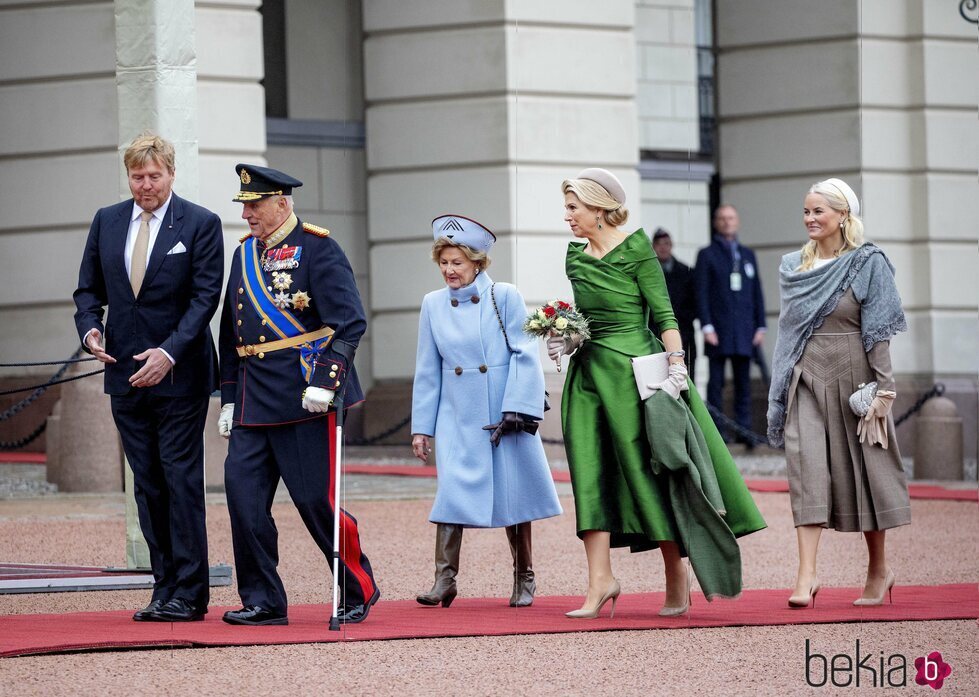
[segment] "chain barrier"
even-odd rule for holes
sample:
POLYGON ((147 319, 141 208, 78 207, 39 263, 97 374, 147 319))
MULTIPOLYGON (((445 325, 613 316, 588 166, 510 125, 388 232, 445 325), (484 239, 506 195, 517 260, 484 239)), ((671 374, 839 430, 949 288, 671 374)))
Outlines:
POLYGON ((35 430, 28 435, 14 441, 0 441, 0 451, 15 451, 20 449, 34 441, 46 430, 47 420, 45 419, 35 430))
POLYGON ((345 438, 346 445, 359 446, 364 446, 373 445, 389 437, 397 432, 410 423, 411 419, 410 414, 393 426, 371 437, 354 439, 349 437, 345 438))
MULTIPOLYGON (((21 363, 2 363, 0 367, 28 367, 46 365, 60 365, 59 370, 45 383, 0 392, 0 397, 21 392, 31 391, 30 395, 9 407, 0 414, 0 422, 6 421, 21 412, 43 395, 50 386, 83 378, 102 373, 104 369, 65 379, 61 379, 71 364, 95 360, 94 357, 78 358, 83 349, 79 348, 70 358, 62 361, 29 362, 21 363)), ((13 441, 0 441, 0 451, 9 451, 18 450, 34 441, 45 431, 47 423, 46 419, 26 436, 13 441)))
MULTIPOLYGON (((95 357, 83 357, 79 358, 73 357, 65 360, 55 361, 29 362, 13 363, 0 363, 0 368, 13 367, 30 367, 68 364, 85 362, 97 360, 95 357)), ((81 351, 79 350, 73 355, 76 355, 81 351)))
POLYGON ((946 389, 944 383, 936 383, 929 391, 925 393, 903 414, 899 417, 895 419, 895 428, 915 413, 918 412, 927 401, 934 397, 943 395, 946 389))

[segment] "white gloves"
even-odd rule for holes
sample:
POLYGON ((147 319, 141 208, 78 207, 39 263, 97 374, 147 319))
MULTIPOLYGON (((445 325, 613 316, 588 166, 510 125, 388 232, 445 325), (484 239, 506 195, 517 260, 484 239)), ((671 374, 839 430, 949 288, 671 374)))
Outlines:
POLYGON ((327 412, 335 396, 335 391, 317 387, 309 386, 303 391, 302 407, 308 411, 314 413, 323 413, 327 412))
POLYGON ((679 399, 681 391, 686 388, 688 372, 684 363, 680 362, 678 363, 670 363, 667 378, 663 381, 659 383, 654 383, 647 385, 651 389, 659 389, 664 391, 671 395, 674 399, 679 399))
POLYGON ((871 446, 879 444, 883 449, 888 450, 887 418, 897 394, 889 390, 878 390, 864 418, 859 420, 857 426, 857 433, 860 443, 866 442, 871 446))
POLYGON ((547 337, 546 344, 549 358, 555 362, 559 362, 562 356, 572 354, 583 342, 581 336, 576 334, 562 336, 558 335, 547 337))
POLYGON ((229 403, 221 406, 218 422, 218 432, 220 436, 226 439, 230 438, 233 423, 234 403, 229 403))

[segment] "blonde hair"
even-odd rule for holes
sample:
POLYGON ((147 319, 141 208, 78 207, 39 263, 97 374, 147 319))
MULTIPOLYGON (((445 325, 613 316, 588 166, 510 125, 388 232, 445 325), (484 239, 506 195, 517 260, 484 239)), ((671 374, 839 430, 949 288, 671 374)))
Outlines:
POLYGON ((166 167, 171 175, 175 170, 175 149, 171 143, 151 131, 144 131, 134 139, 124 152, 123 160, 127 171, 146 166, 147 162, 152 160, 166 167))
MULTIPOLYGON (((843 193, 838 187, 829 182, 821 181, 812 185, 807 193, 821 195, 833 210, 846 215, 841 230, 844 245, 834 253, 838 257, 861 246, 864 241, 864 227, 861 219, 853 214, 843 193)), ((817 254, 816 241, 810 240, 802 247, 799 271, 806 271, 813 268, 817 254)))
POLYGON ((604 210, 605 218, 609 225, 616 227, 623 225, 628 220, 628 210, 608 193, 605 188, 593 180, 587 179, 567 179, 562 182, 562 193, 574 193, 585 206, 593 210, 604 210))
POLYGON ((444 237, 439 237, 432 246, 431 257, 434 263, 439 264, 441 254, 446 248, 451 247, 457 248, 466 256, 468 260, 476 265, 478 271, 482 272, 491 264, 491 260, 487 252, 482 252, 476 251, 466 245, 455 243, 444 237))

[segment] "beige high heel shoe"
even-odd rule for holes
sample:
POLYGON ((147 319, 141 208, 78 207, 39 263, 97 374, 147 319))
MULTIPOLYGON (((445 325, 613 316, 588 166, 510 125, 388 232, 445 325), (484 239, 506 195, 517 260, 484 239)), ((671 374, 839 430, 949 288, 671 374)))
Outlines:
POLYGON ((615 606, 621 591, 619 582, 614 578, 594 609, 589 609, 583 608, 565 613, 567 618, 580 619, 593 619, 598 617, 601 610, 606 603, 611 599, 612 605, 609 619, 614 617, 615 606))
POLYGON ((896 579, 892 570, 888 569, 885 577, 884 586, 880 596, 868 598, 861 597, 853 602, 853 606, 875 606, 882 605, 885 592, 888 595, 890 603, 893 604, 892 591, 896 579))
POLYGON ((788 606, 795 609, 806 608, 810 605, 811 600, 813 609, 815 605, 815 599, 821 587, 817 578, 813 578, 808 594, 804 596, 791 596, 788 600, 788 606))
POLYGON ((686 614, 689 610, 691 602, 691 593, 693 578, 692 570, 689 564, 684 565, 687 583, 687 592, 686 601, 683 606, 673 607, 664 606, 659 612, 659 616, 668 617, 672 617, 686 614))

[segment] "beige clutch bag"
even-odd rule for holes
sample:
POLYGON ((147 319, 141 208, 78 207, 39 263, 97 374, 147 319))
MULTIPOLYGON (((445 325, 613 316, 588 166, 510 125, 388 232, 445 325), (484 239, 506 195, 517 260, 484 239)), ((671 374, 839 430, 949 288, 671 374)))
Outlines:
MULTIPOLYGON (((656 390, 647 385, 661 383, 668 377, 669 365, 669 352, 663 352, 649 355, 635 357, 630 359, 638 391, 642 400, 649 398, 656 390)), ((689 389, 685 383, 681 390, 689 389)))

